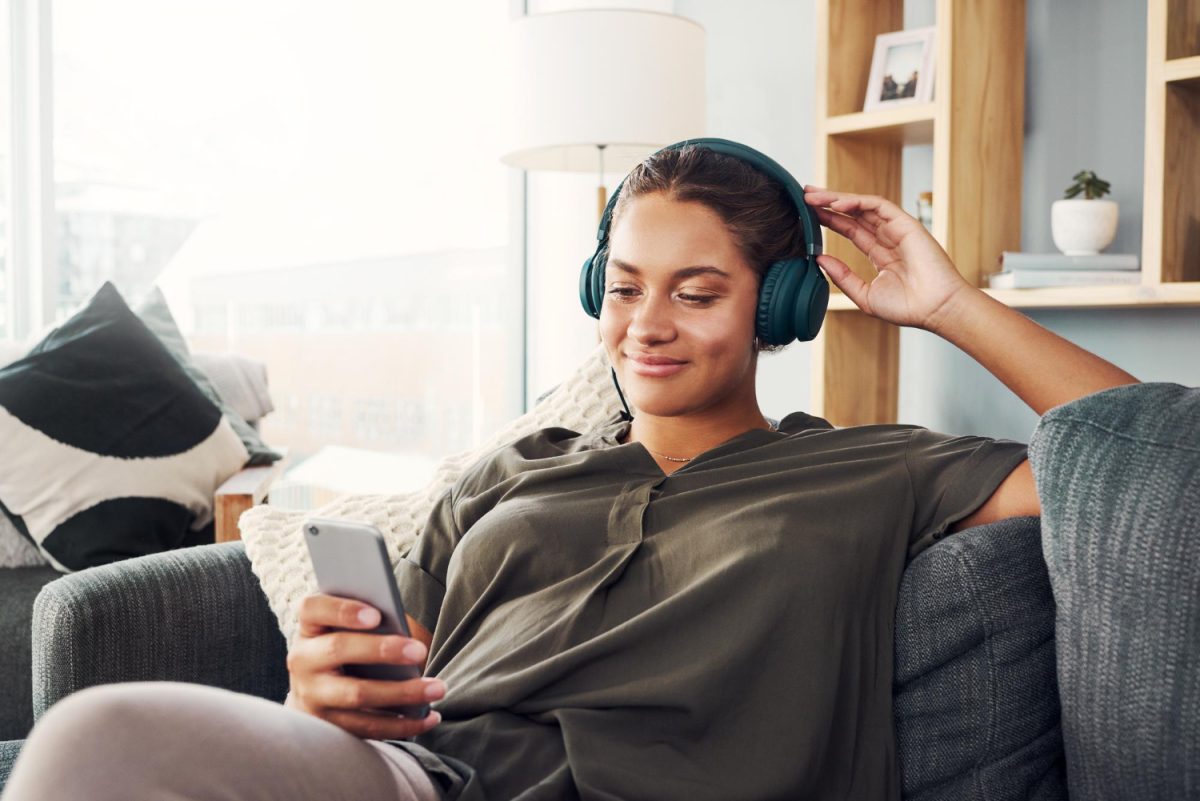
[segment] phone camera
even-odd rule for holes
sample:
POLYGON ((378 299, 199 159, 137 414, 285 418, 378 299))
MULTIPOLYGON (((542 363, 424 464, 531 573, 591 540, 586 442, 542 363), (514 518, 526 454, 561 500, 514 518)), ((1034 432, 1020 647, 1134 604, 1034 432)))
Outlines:
POLYGON ((319 536, 319 531, 318 527, 314 526, 310 526, 308 530, 309 534, 313 536, 319 536))

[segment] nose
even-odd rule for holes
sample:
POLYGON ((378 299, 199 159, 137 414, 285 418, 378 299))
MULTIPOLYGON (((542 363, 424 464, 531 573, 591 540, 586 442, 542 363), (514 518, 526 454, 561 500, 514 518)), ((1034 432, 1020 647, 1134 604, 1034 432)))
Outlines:
POLYGON ((657 292, 651 292, 633 309, 627 330, 627 335, 639 342, 650 343, 669 341, 675 337, 675 329, 669 297, 657 292))

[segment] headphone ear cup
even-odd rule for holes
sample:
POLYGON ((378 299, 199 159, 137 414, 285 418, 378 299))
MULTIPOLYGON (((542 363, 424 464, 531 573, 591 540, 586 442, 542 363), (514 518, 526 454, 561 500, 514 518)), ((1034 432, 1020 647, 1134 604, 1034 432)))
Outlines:
POLYGON ((756 314, 756 334, 758 339, 764 343, 773 345, 781 343, 775 341, 775 335, 772 329, 772 324, 776 316, 772 312, 773 303, 778 291, 777 285, 783 273, 782 268, 785 262, 775 262, 768 269, 762 280, 756 314))
POLYGON ((815 337, 823 321, 828 302, 828 285, 815 266, 806 259, 785 259, 772 264, 763 279, 756 317, 756 331, 760 340, 771 345, 786 345, 794 340, 809 341, 815 337))
POLYGON ((793 309, 804 263, 801 259, 785 259, 772 264, 764 277, 760 293, 756 324, 760 340, 771 345, 782 345, 790 343, 795 337, 793 309))
POLYGON ((592 294, 591 294, 594 311, 593 316, 598 320, 600 316, 604 298, 604 284, 607 260, 605 256, 596 255, 593 259, 593 263, 590 269, 592 294))
POLYGON ((803 278, 798 289, 795 310, 795 336, 800 341, 810 341, 815 338, 821 327, 827 310, 830 291, 828 282, 822 274, 815 262, 806 262, 803 278))
POLYGON ((599 259, 599 266, 594 264, 598 258, 596 254, 584 261, 581 271, 579 289, 580 301, 586 313, 593 318, 599 319, 602 300, 604 265, 604 259, 599 259))

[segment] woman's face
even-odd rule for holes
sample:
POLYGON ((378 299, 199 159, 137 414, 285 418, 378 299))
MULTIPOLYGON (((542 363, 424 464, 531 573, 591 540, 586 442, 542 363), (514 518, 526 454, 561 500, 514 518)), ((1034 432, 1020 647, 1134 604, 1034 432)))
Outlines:
POLYGON ((721 218, 705 204, 672 200, 663 192, 632 199, 610 234, 604 298, 600 318, 601 337, 624 392, 633 406, 648 415, 669 416, 719 409, 723 403, 754 397, 755 350, 754 340, 759 277, 745 261, 721 218))

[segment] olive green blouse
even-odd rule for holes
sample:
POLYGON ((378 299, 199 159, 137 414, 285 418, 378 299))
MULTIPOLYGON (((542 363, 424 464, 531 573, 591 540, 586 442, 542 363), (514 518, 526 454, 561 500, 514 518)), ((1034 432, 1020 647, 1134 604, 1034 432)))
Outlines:
POLYGON ((448 799, 685 799, 689 801, 744 799, 899 799, 900 791, 892 712, 893 630, 898 587, 905 563, 982 504, 1027 454, 1023 443, 972 436, 950 436, 907 424, 834 428, 824 420, 797 411, 781 420, 779 431, 751 429, 701 454, 667 477, 640 443, 619 444, 630 424, 617 417, 593 433, 545 428, 495 451, 464 474, 436 505, 426 526, 397 569, 405 610, 434 634, 425 674, 444 679, 448 694, 435 705, 444 721, 413 740, 391 742, 417 756, 448 799))

